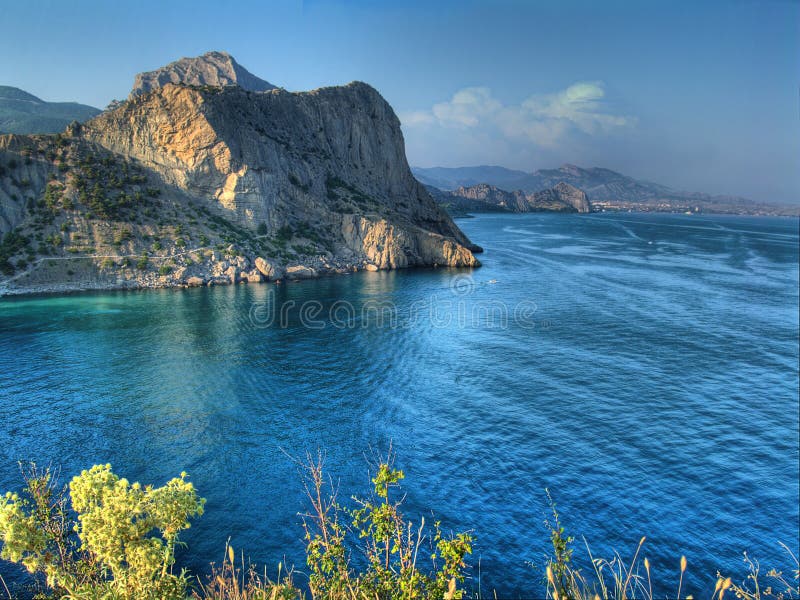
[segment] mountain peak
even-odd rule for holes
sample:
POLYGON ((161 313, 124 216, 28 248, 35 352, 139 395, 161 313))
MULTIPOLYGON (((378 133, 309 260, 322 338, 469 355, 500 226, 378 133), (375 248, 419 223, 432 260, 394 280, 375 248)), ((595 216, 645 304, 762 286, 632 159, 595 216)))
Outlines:
POLYGON ((227 51, 211 51, 197 57, 182 58, 158 69, 138 74, 135 79, 131 97, 136 96, 170 83, 201 86, 206 85, 217 87, 238 86, 250 91, 259 92, 275 89, 274 85, 252 74, 239 64, 227 51))

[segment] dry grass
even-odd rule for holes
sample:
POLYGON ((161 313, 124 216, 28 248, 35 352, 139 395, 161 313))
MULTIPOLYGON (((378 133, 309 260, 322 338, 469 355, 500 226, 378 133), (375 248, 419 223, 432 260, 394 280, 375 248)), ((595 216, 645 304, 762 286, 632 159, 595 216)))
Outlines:
POLYGON ((277 581, 273 581, 267 576, 266 571, 262 574, 257 571, 255 565, 246 560, 242 553, 237 567, 234 549, 227 543, 224 557, 221 566, 212 565, 212 571, 205 582, 199 581, 197 590, 193 593, 192 598, 196 600, 289 600, 302 598, 302 594, 294 585, 291 570, 282 575, 282 564, 278 566, 277 581))
MULTIPOLYGON (((612 559, 594 558, 587 543, 586 550, 592 565, 591 572, 587 575, 560 560, 557 555, 552 558, 546 569, 547 583, 547 598, 554 600, 655 600, 649 559, 641 553, 646 540, 642 537, 632 557, 627 563, 617 552, 612 559), (558 579, 555 573, 561 571, 565 577, 558 579)), ((793 564, 790 576, 772 568, 765 575, 761 574, 758 562, 751 560, 745 552, 744 559, 749 573, 745 581, 739 584, 718 572, 714 590, 708 600, 721 600, 733 597, 743 600, 798 600, 800 596, 798 558, 785 544, 781 544, 793 564)), ((681 600, 689 600, 694 597, 684 592, 684 578, 688 565, 686 557, 682 556, 679 563, 675 595, 666 597, 681 600)))

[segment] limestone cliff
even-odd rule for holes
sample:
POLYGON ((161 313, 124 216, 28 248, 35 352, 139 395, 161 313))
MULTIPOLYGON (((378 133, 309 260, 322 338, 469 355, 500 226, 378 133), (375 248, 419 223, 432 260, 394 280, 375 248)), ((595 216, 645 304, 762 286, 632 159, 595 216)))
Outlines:
POLYGON ((23 290, 188 285, 316 276, 324 273, 426 266, 479 266, 472 252, 477 250, 412 175, 407 164, 399 122, 389 104, 364 82, 294 94, 277 88, 255 93, 237 85, 201 86, 165 83, 132 97, 81 126, 76 124, 59 136, 2 136, 0 145, 0 233, 15 230, 0 243, 0 293, 23 290))
POLYGON ((529 194, 526 195, 529 205, 535 209, 556 210, 568 210, 570 209, 561 207, 571 207, 575 212, 582 213, 586 213, 591 212, 591 208, 585 192, 565 182, 560 182, 551 188, 529 194))
POLYGON ((257 77, 238 64, 232 56, 226 52, 213 51, 198 57, 182 58, 156 70, 138 74, 135 79, 131 97, 145 93, 169 83, 199 86, 223 87, 230 86, 238 86, 246 90, 259 92, 275 89, 274 85, 257 77))

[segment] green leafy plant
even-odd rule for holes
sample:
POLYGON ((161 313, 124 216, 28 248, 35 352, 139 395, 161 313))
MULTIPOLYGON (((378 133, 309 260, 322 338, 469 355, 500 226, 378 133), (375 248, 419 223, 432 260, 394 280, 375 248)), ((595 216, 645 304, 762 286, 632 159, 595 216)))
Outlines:
POLYGON ((375 475, 372 479, 373 494, 366 498, 353 497, 357 508, 347 510, 338 503, 335 494, 325 494, 326 484, 322 472, 322 459, 308 460, 306 489, 312 510, 304 516, 310 589, 314 598, 358 597, 385 600, 425 598, 463 598, 463 591, 457 588, 464 581, 465 557, 472 552, 473 537, 469 532, 446 537, 437 521, 432 531, 425 527, 424 517, 417 526, 406 518, 402 511, 403 497, 393 498, 405 476, 402 470, 393 467, 394 459, 391 453, 377 463, 375 475), (353 549, 366 558, 367 566, 363 572, 357 574, 349 562, 353 549), (431 563, 430 569, 421 568, 418 561, 427 553, 431 563))
POLYGON ((8 493, 0 501, 0 536, 3 546, 0 557, 24 565, 29 572, 44 574, 48 587, 74 598, 113 598, 122 600, 186 598, 188 579, 185 573, 173 574, 174 553, 180 532, 190 526, 189 519, 202 514, 205 500, 199 497, 184 473, 158 488, 128 482, 113 473, 110 465, 97 465, 73 478, 68 489, 56 487, 51 471, 32 466, 25 472, 26 486, 22 494, 8 493))

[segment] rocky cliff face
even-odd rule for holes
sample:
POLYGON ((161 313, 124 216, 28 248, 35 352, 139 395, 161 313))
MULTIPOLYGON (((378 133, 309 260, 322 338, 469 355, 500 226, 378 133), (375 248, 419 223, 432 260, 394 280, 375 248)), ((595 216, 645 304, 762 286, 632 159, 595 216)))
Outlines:
POLYGON ((391 108, 373 88, 360 82, 298 94, 279 90, 255 94, 238 87, 207 89, 168 85, 102 115, 82 128, 82 137, 119 154, 131 157, 172 185, 194 197, 209 200, 224 217, 244 227, 274 232, 301 222, 333 244, 339 253, 352 252, 353 259, 375 260, 372 244, 356 233, 384 221, 404 231, 403 243, 391 244, 376 266, 383 268, 435 263, 468 266, 476 263, 468 252, 434 254, 420 241, 433 235, 451 239, 458 245, 468 247, 470 243, 411 174, 407 164, 399 122, 391 108))
POLYGON ((215 87, 238 86, 246 90, 259 92, 275 89, 275 86, 257 77, 238 64, 232 56, 226 52, 212 51, 199 57, 183 58, 153 71, 138 74, 135 79, 131 97, 142 94, 163 86, 169 83, 196 86, 208 86, 215 87))
POLYGON ((526 199, 533 210, 539 209, 550 210, 565 210, 569 211, 570 207, 576 212, 581 213, 586 213, 591 212, 591 207, 588 201, 586 193, 579 189, 565 182, 559 182, 552 188, 526 195, 526 199))
POLYGON ((0 271, 6 271, 5 292, 42 286, 43 265, 48 265, 47 286, 61 276, 63 285, 70 287, 69 271, 82 278, 79 287, 109 287, 185 285, 307 277, 325 273, 432 265, 478 266, 474 247, 408 170, 398 118, 376 90, 362 83, 295 94, 277 89, 256 93, 231 84, 217 87, 166 83, 139 94, 81 126, 76 124, 61 136, 36 138, 19 136, 0 139, 0 233, 13 229, 26 240, 0 246, 0 271))
POLYGON ((510 192, 488 184, 482 184, 466 187, 459 187, 450 194, 455 198, 459 198, 482 203, 494 209, 502 209, 514 212, 527 212, 550 211, 587 213, 592 210, 584 192, 564 182, 560 182, 551 188, 531 193, 527 193, 521 190, 510 192))
POLYGON ((525 205, 525 197, 523 192, 510 192, 488 184, 482 183, 467 187, 462 186, 453 191, 452 195, 456 197, 477 201, 490 206, 514 212, 523 212, 525 205))

